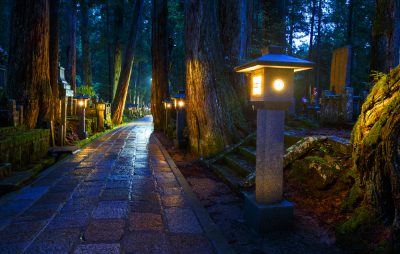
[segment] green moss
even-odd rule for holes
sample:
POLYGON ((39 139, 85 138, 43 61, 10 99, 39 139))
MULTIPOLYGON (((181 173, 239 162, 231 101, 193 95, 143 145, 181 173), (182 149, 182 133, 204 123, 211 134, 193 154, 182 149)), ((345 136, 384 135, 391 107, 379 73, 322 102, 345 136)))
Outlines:
POLYGON ((325 159, 318 156, 307 156, 305 159, 305 160, 319 164, 325 165, 329 164, 328 163, 325 159))
POLYGON ((374 212, 369 208, 365 206, 362 206, 355 209, 353 214, 352 217, 348 220, 340 224, 337 228, 337 233, 343 236, 351 235, 352 234, 357 232, 361 227, 365 228, 369 228, 375 224, 376 220, 374 212))
POLYGON ((352 210, 358 205, 362 198, 362 192, 358 184, 356 182, 350 190, 347 197, 344 199, 341 205, 341 208, 342 212, 347 212, 352 210))
POLYGON ((388 240, 381 240, 377 245, 374 251, 374 254, 379 254, 390 253, 390 244, 388 240))

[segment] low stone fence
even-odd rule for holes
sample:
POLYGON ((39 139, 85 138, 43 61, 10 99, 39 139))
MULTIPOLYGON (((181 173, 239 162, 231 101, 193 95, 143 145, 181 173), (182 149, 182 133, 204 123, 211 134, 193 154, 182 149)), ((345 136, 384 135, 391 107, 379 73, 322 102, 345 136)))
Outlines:
POLYGON ((5 127, 0 129, 0 163, 11 163, 12 170, 18 170, 23 169, 30 164, 41 159, 42 158, 47 155, 49 147, 50 139, 50 131, 47 129, 34 129, 30 130, 19 127, 5 127))

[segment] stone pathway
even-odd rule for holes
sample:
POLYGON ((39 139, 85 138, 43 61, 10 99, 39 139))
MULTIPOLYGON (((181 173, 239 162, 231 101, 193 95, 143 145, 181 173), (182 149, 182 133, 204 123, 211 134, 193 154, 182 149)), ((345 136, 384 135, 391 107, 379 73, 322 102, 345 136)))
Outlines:
POLYGON ((20 191, 3 196, 0 200, 0 253, 126 253, 214 253, 214 249, 194 211, 193 203, 177 179, 156 140, 151 137, 152 129, 151 117, 146 117, 140 120, 111 132, 93 142, 79 153, 60 162, 44 172, 38 180, 20 191))

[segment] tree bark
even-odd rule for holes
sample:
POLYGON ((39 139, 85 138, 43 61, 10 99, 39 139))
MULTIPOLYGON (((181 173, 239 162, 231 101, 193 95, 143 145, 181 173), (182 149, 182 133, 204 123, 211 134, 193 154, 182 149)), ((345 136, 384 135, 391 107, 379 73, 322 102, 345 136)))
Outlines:
POLYGON ((132 68, 134 56, 134 52, 136 47, 137 41, 137 35, 139 31, 140 25, 141 15, 143 7, 144 1, 142 0, 136 0, 135 4, 133 16, 132 23, 125 52, 124 59, 118 84, 115 98, 112 104, 112 122, 115 124, 119 124, 122 122, 122 118, 126 100, 132 68))
POLYGON ((151 108, 153 117, 154 127, 155 130, 162 130, 165 126, 165 110, 162 101, 168 97, 169 97, 168 84, 168 67, 169 63, 168 58, 168 43, 167 20, 168 15, 167 0, 153 0, 152 32, 152 44, 151 48, 152 54, 152 83, 151 104, 151 108))
POLYGON ((373 25, 372 37, 371 60, 371 71, 378 71, 388 73, 390 69, 394 68, 399 64, 400 30, 400 0, 376 0, 376 12, 373 25))
POLYGON ((353 156, 354 168, 359 175, 359 184, 363 191, 364 197, 363 204, 371 207, 387 222, 392 222, 393 226, 393 231, 398 243, 400 235, 400 125, 400 67, 396 67, 390 74, 383 77, 375 84, 362 107, 362 111, 352 133, 353 156))
POLYGON ((122 35, 124 16, 124 0, 119 0, 117 1, 113 1, 110 5, 111 9, 110 26, 112 27, 111 32, 112 38, 111 47, 112 53, 111 72, 112 100, 114 100, 118 83, 120 77, 122 62, 122 43, 121 39, 122 35))
POLYGON ((76 23, 77 19, 76 4, 76 0, 68 0, 66 4, 67 4, 67 13, 68 11, 67 20, 67 34, 66 51, 67 57, 65 75, 66 81, 71 85, 71 89, 76 93, 76 23))
POLYGON ((10 47, 9 70, 9 84, 12 88, 12 96, 20 103, 24 106, 24 121, 28 128, 44 127, 51 118, 51 114, 52 94, 50 84, 49 61, 49 4, 48 0, 38 0, 32 1, 16 0, 14 3, 13 14, 12 31, 10 47))
POLYGON ((88 27, 89 19, 89 7, 88 0, 81 0, 80 2, 81 12, 80 33, 81 31, 82 54, 82 59, 83 79, 84 85, 88 86, 92 86, 92 68, 91 64, 90 43, 90 35, 88 27))
POLYGON ((239 137, 243 137, 247 128, 237 95, 229 81, 227 71, 224 62, 219 34, 215 0, 206 1, 196 0, 185 0, 185 41, 186 63, 186 83, 187 105, 187 120, 190 142, 190 146, 194 154, 200 156, 208 156, 217 152, 229 145, 237 141, 239 137))
POLYGON ((50 12, 50 26, 49 47, 50 67, 49 65, 50 71, 50 81, 52 92, 54 109, 54 113, 52 117, 56 122, 59 120, 60 110, 58 82, 58 76, 59 58, 58 54, 59 48, 59 0, 49 0, 50 12))

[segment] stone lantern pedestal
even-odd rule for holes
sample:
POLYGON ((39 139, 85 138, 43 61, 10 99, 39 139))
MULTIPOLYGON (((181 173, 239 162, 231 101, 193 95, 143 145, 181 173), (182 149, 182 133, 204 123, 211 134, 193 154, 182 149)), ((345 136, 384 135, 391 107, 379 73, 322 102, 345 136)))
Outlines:
POLYGON ((284 143, 284 122, 285 110, 258 109, 257 114, 257 134, 256 167, 256 189, 255 193, 245 193, 245 204, 244 211, 245 219, 256 232, 261 233, 287 228, 291 226, 293 221, 293 213, 294 209, 293 204, 283 199, 283 165, 284 143))
POLYGON ((98 103, 96 104, 96 108, 98 123, 98 131, 100 131, 100 132, 104 131, 104 124, 105 108, 106 104, 104 103, 98 103))

